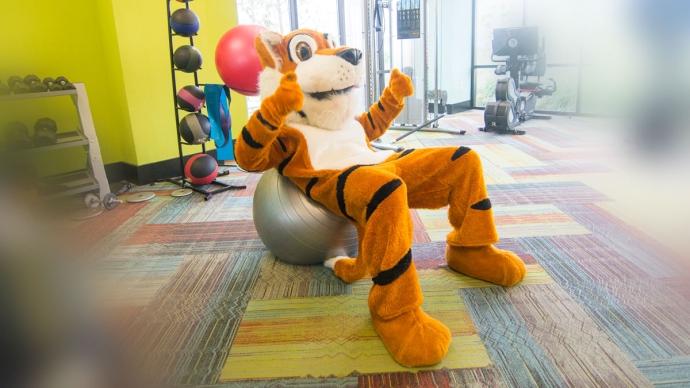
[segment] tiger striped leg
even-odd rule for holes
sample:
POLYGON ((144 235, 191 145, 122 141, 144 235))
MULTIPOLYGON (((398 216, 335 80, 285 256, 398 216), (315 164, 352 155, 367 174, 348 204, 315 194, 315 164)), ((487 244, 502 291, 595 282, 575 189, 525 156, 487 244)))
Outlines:
POLYGON ((449 203, 449 219, 455 230, 448 235, 448 245, 446 251, 446 259, 450 268, 462 274, 503 286, 513 286, 522 280, 526 272, 524 262, 513 252, 496 248, 492 243, 498 241, 498 235, 495 228, 492 207, 485 185, 480 156, 477 153, 465 147, 460 147, 452 156, 464 172, 462 178, 454 181, 450 192, 449 203))
POLYGON ((426 314, 420 307, 423 299, 416 270, 411 255, 412 223, 407 202, 407 191, 403 182, 395 175, 376 166, 347 170, 339 180, 336 193, 342 214, 358 223, 362 229, 360 244, 360 260, 365 263, 374 283, 370 292, 368 302, 374 326, 387 349, 398 363, 409 367, 432 365, 440 362, 447 352, 451 339, 450 331, 444 324, 426 314))
POLYGON ((525 276, 525 266, 521 259, 514 253, 496 248, 492 244, 498 240, 491 204, 486 190, 480 158, 478 154, 466 147, 416 150, 400 157, 395 163, 409 187, 411 204, 415 207, 438 208, 449 205, 448 217, 453 229, 447 238, 448 246, 446 252, 446 257, 449 267, 463 274, 500 285, 511 286, 517 283, 525 276))

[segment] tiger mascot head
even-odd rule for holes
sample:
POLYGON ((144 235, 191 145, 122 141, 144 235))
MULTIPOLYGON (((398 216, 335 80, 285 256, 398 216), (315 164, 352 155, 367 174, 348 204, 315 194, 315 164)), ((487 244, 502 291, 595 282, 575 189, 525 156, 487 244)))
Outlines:
POLYGON ((278 87, 282 74, 293 71, 297 76, 297 81, 304 95, 303 111, 294 113, 289 117, 288 121, 334 130, 341 129, 346 121, 354 118, 358 104, 358 99, 355 89, 361 86, 363 69, 362 52, 357 49, 346 47, 336 47, 334 42, 326 34, 312 30, 299 29, 284 36, 278 33, 266 31, 257 36, 255 44, 263 69, 259 77, 260 98, 265 98, 271 95, 278 87))

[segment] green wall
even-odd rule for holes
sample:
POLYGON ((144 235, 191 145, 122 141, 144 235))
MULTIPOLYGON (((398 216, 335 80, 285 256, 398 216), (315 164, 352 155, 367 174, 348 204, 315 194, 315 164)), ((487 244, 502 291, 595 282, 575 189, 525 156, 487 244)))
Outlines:
MULTIPOLYGON (((143 165, 176 157, 177 150, 168 53, 167 26, 164 0, 67 0, 59 1, 37 0, 4 3, 4 22, 0 29, 5 41, 0 60, 0 77, 6 79, 8 75, 34 73, 42 77, 63 75, 75 82, 82 82, 86 84, 105 163, 124 162, 134 165, 143 165)), ((213 65, 215 44, 223 33, 237 23, 234 0, 204 0, 191 3, 202 22, 198 45, 204 55, 205 65, 200 75, 202 82, 221 83, 213 65)), ((244 98, 234 93, 231 107, 234 125, 240 127, 246 120, 246 104, 244 98)), ((60 109, 56 115, 61 126, 67 128, 73 125, 71 117, 65 113, 69 109, 60 109)), ((190 153, 198 152, 199 147, 185 149, 190 153)))

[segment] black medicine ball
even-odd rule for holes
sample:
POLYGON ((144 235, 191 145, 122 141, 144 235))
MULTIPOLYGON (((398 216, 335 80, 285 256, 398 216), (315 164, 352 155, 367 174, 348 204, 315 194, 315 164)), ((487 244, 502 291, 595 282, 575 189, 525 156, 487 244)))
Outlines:
POLYGON ((180 134, 184 141, 190 144, 202 144, 208 141, 209 139, 211 127, 209 119, 204 115, 197 113, 192 113, 184 117, 180 124, 179 130, 180 134))
POLYGON ((179 90, 176 96, 177 103, 180 108, 189 112, 198 112, 202 107, 205 101, 205 93, 198 87, 194 85, 185 86, 179 90))
POLYGON ((191 73, 197 71, 201 68, 203 60, 200 51, 194 47, 189 45, 185 45, 180 47, 174 52, 173 59, 174 65, 179 69, 185 72, 191 73))
POLYGON ((187 37, 193 36, 198 33, 200 26, 199 20, 196 14, 192 11, 185 8, 176 10, 172 15, 170 22, 171 27, 176 34, 187 37))

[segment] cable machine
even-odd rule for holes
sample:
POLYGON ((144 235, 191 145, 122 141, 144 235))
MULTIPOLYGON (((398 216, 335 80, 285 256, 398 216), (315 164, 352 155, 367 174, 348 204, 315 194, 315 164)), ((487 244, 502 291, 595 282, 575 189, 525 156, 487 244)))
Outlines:
MULTIPOLYGON (((366 0, 365 16, 367 72, 367 82, 368 88, 367 105, 371 104, 379 98, 386 85, 386 76, 396 66, 413 79, 415 94, 408 99, 404 110, 390 129, 410 131, 395 139, 394 143, 418 131, 440 132, 463 135, 466 131, 440 128, 437 122, 446 115, 441 112, 443 94, 439 88, 439 23, 438 0, 399 0, 395 2, 388 0, 366 0), (434 44, 434 63, 433 90, 429 89, 429 44, 434 44), (433 26, 433 35, 429 35, 429 25, 433 26), (430 111, 430 98, 433 102, 433 107, 430 111)), ((400 148, 392 145, 377 144, 377 148, 395 149, 400 148)))

